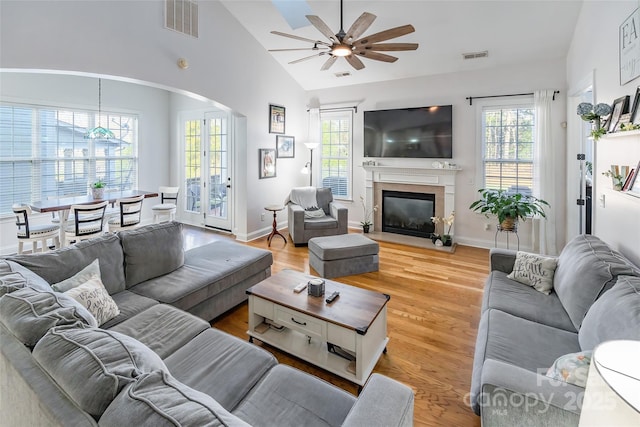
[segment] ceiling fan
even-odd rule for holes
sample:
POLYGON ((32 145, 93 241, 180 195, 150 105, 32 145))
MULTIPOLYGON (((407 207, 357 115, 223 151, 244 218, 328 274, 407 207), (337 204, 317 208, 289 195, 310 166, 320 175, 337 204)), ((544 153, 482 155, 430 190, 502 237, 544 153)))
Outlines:
POLYGON ((321 70, 327 70, 334 64, 339 57, 344 57, 351 66, 358 71, 366 67, 358 57, 362 57, 390 63, 394 62, 399 58, 378 52, 385 51, 402 51, 415 50, 419 47, 417 43, 378 43, 414 32, 415 28, 411 24, 397 27, 359 38, 370 26, 377 17, 373 14, 365 12, 354 22, 346 33, 343 28, 343 0, 340 0, 340 30, 335 35, 330 28, 320 17, 313 15, 305 15, 311 24, 331 41, 314 40, 277 31, 271 31, 272 34, 312 43, 313 48, 273 49, 269 52, 308 50, 319 52, 313 55, 289 62, 290 65, 320 56, 329 55, 327 61, 322 65, 321 70))

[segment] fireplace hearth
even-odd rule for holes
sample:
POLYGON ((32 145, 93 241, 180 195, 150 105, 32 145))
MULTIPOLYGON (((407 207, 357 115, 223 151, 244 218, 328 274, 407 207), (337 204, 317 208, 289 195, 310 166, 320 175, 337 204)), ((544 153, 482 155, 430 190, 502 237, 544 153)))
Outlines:
POLYGON ((419 193, 399 191, 390 191, 382 190, 382 231, 393 233, 426 238, 430 238, 434 230, 434 225, 431 220, 431 217, 435 216, 436 208, 436 195, 432 193, 419 193))

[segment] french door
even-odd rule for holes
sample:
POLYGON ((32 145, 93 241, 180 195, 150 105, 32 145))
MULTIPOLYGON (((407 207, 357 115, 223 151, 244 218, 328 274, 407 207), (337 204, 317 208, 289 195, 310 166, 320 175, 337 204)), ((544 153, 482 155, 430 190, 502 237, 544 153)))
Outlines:
POLYGON ((185 193, 182 216, 186 222, 208 226, 224 230, 231 231, 232 227, 232 198, 233 194, 231 185, 232 167, 231 138, 229 132, 229 116, 223 112, 204 113, 204 118, 187 119, 183 121, 184 169, 184 181, 183 186, 185 193))

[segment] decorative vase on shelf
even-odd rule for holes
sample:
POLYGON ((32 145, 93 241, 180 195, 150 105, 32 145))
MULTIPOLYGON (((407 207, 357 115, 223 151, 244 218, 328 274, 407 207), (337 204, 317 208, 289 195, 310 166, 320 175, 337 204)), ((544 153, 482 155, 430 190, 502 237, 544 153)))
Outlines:
POLYGON ((442 239, 443 246, 447 246, 448 247, 452 246, 452 236, 450 235, 444 235, 443 234, 442 239))
POLYGON ((368 224, 363 224, 362 227, 364 233, 369 233, 370 227, 370 225, 368 224))
POLYGON ((103 199, 104 197, 104 188, 100 187, 102 188, 91 188, 93 200, 94 199, 103 199))

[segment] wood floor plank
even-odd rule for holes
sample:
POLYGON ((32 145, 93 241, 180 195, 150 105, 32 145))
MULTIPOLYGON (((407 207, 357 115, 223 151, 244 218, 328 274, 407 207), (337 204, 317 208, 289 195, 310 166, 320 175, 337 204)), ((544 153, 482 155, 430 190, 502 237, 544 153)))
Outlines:
MULTIPOLYGON (((443 252, 406 246, 396 243, 380 242, 380 270, 376 272, 338 278, 335 280, 355 286, 389 294, 391 298, 388 304, 388 353, 382 356, 373 371, 386 375, 411 387, 415 394, 414 420, 416 426, 480 426, 480 420, 467 405, 476 335, 480 316, 483 283, 489 272, 488 250, 458 245, 454 253, 443 252)), ((269 249, 265 237, 246 243, 250 246, 271 250, 274 258, 272 273, 289 269, 315 274, 308 264, 308 251, 306 247, 295 247, 290 241, 285 245, 278 239, 269 249)), ((255 340, 281 362, 313 374, 353 394, 357 392, 357 385, 255 340)), ((213 326, 243 339, 247 339, 248 320, 248 308, 245 302, 211 322, 213 326)), ((209 230, 185 226, 185 248, 195 247, 220 238, 233 238, 209 230)))

